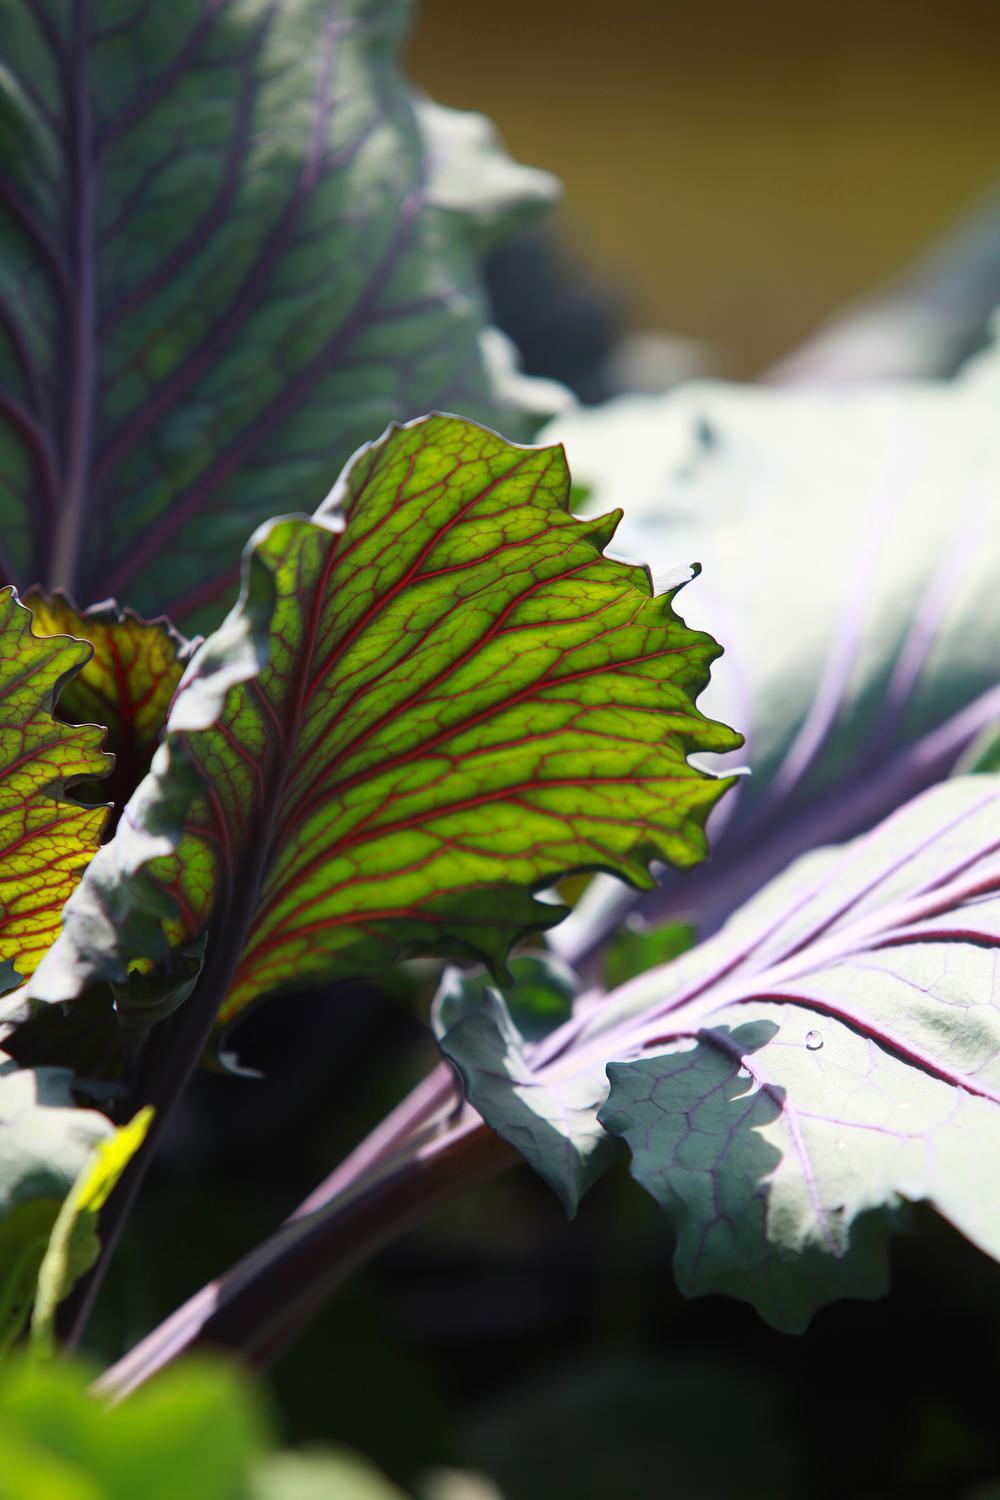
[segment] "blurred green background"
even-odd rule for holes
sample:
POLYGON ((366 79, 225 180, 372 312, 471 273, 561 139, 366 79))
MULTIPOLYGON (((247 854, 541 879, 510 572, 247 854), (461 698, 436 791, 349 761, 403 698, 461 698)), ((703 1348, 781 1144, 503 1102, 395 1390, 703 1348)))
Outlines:
POLYGON ((575 0, 424 0, 409 52, 413 77, 442 102, 491 114, 515 157, 558 174, 566 189, 558 219, 565 239, 590 268, 624 287, 632 322, 711 342, 724 353, 726 374, 748 376, 783 354, 837 307, 888 276, 1000 177, 1000 6, 990 0, 575 0))

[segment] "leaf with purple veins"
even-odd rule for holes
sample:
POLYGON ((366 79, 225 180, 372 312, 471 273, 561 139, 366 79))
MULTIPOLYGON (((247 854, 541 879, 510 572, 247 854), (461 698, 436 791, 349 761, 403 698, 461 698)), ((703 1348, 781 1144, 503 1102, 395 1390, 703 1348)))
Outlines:
POLYGON ((158 4, 104 0, 58 6, 14 0, 4 7, 0 118, 0 581, 64 589, 84 606, 113 596, 184 622, 216 622, 237 589, 239 550, 252 526, 279 511, 316 506, 350 452, 388 422, 442 406, 525 431, 493 394, 480 341, 487 315, 479 261, 488 240, 552 198, 553 180, 510 163, 482 121, 415 103, 396 64, 409 9, 403 0, 181 0, 158 4))
MULTIPOLYGON (((928 791, 859 840, 804 857, 747 904, 714 938, 660 968, 647 971, 605 996, 582 997, 570 1022, 523 1058, 516 1088, 475 1099, 494 1130, 534 1112, 536 1142, 585 1086, 594 1092, 602 1126, 629 1145, 634 1175, 667 1211, 677 1228, 676 1274, 686 1295, 721 1292, 750 1301, 776 1327, 799 1331, 817 1308, 840 1296, 877 1296, 886 1286, 889 1235, 907 1202, 926 1201, 985 1252, 1000 1260, 1000 1190, 993 1164, 1000 1150, 1000 777, 959 778, 928 791)), ((466 1075, 488 1061, 478 1036, 475 1049, 458 1058, 466 1075)), ((579 1118, 566 1142, 567 1184, 578 1180, 571 1147, 580 1134, 579 1118)), ((461 1050, 462 1031, 447 1037, 449 1056, 461 1050)))

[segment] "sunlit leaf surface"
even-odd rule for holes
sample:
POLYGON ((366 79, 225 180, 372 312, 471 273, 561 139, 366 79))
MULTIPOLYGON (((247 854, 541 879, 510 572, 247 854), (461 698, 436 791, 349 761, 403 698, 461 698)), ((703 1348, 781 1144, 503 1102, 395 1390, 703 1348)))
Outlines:
POLYGON ((560 909, 536 899, 534 891, 574 868, 605 868, 647 885, 651 859, 689 866, 705 854, 703 819, 726 785, 691 767, 689 751, 732 746, 733 732, 704 718, 693 704, 719 647, 686 628, 643 570, 603 556, 618 516, 580 522, 568 511, 569 478, 562 449, 522 449, 471 423, 435 416, 395 430, 360 454, 315 519, 277 519, 258 532, 248 553, 243 602, 192 660, 174 702, 166 743, 67 917, 66 934, 33 989, 41 998, 69 997, 96 974, 117 978, 135 956, 155 958, 212 924, 208 961, 227 965, 225 1020, 265 992, 326 977, 375 974, 401 955, 429 952, 483 957, 500 969, 512 941, 559 918, 560 909))
POLYGON ((105 775, 112 764, 102 749, 103 731, 98 725, 68 725, 54 718, 53 706, 63 688, 89 659, 89 645, 60 636, 36 636, 32 631, 32 617, 10 590, 0 591, 0 960, 10 963, 21 977, 31 974, 59 930, 61 909, 98 847, 108 811, 104 808, 83 808, 73 799, 72 784, 78 779, 105 775))
MULTIPOLYGON (((626 510, 618 545, 660 573, 681 560, 698 559, 705 571, 690 617, 728 647, 705 699, 706 710, 740 726, 748 742, 738 758, 753 770, 727 799, 713 830, 713 867, 640 903, 648 916, 693 914, 712 928, 800 852, 855 835, 942 775, 980 730, 1000 720, 996 641, 1000 638, 1000 436, 995 418, 1000 391, 1000 353, 994 345, 950 381, 887 382, 862 389, 768 388, 693 382, 664 396, 635 396, 567 414, 545 431, 574 454, 574 476, 596 509, 613 500, 626 510)), ((590 909, 571 948, 578 953, 604 929, 600 911, 590 909)))
POLYGON ((56 706, 59 717, 67 722, 99 724, 107 728, 106 748, 116 756, 113 771, 98 782, 76 788, 76 797, 85 801, 112 802, 118 813, 148 770, 156 746, 164 728, 171 699, 180 679, 189 644, 164 620, 147 621, 130 611, 106 604, 79 611, 62 595, 46 595, 31 590, 25 597, 38 633, 67 635, 90 642, 94 652, 76 676, 62 689, 56 706))
POLYGON ((859 840, 800 859, 731 919, 714 939, 602 996, 582 1000, 573 1018, 535 1049, 510 1045, 499 996, 447 1033, 445 1047, 468 1079, 490 1078, 473 1098, 489 1124, 514 1143, 566 1198, 578 1188, 598 1122, 629 1145, 636 1176, 675 1221, 677 1282, 688 1295, 719 1291, 750 1301, 777 1327, 798 1331, 818 1307, 840 1296, 872 1297, 886 1289, 889 1234, 908 1202, 927 1201, 981 1249, 1000 1260, 1000 1195, 994 1163, 1000 1150, 1000 1003, 996 957, 1000 939, 1000 777, 982 775, 953 780, 925 793, 859 840))

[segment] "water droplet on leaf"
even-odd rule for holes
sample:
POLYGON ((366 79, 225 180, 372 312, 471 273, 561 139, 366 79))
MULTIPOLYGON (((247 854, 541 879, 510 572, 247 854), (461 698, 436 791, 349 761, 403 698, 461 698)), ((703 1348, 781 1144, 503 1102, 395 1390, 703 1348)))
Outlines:
POLYGON ((806 1033, 805 1040, 805 1045, 808 1050, 815 1051, 823 1047, 823 1039, 820 1033, 815 1030, 811 1030, 806 1033))

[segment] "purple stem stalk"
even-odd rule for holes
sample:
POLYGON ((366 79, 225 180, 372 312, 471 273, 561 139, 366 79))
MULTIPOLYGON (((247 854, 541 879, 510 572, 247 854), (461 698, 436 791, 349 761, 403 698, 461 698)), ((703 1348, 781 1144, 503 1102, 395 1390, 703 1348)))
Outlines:
POLYGON ((98 1379, 96 1393, 122 1399, 184 1351, 202 1344, 241 1350, 249 1359, 260 1362, 345 1278, 386 1243, 423 1218, 458 1191, 485 1180, 516 1164, 520 1157, 469 1110, 455 1125, 391 1167, 364 1179, 315 1212, 290 1218, 275 1234, 218 1279, 208 1284, 98 1379))

